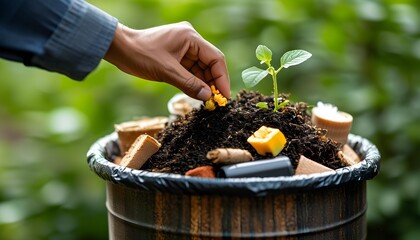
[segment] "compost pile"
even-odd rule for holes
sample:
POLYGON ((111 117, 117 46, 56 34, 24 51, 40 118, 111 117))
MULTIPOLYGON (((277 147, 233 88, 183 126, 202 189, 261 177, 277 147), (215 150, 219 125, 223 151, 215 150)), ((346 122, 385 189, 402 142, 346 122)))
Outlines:
MULTIPOLYGON (((262 126, 281 129, 287 140, 286 145, 280 154, 288 156, 295 170, 300 156, 304 156, 333 169, 342 168, 342 162, 338 153, 341 145, 325 136, 326 131, 314 127, 311 123, 308 103, 290 103, 276 112, 273 111, 273 98, 253 91, 240 91, 235 99, 230 99, 226 107, 219 107, 212 111, 208 111, 202 108, 191 112, 185 116, 170 123, 164 128, 158 136, 158 140, 162 145, 158 152, 151 157, 141 169, 149 171, 184 174, 188 171, 200 166, 215 166, 212 162, 206 158, 207 152, 217 148, 235 148, 246 149, 251 153, 255 160, 272 158, 273 156, 264 156, 258 155, 255 149, 247 142, 247 138, 262 126), (269 109, 264 109, 256 107, 257 102, 269 102, 269 109)), ((282 99, 286 100, 287 96, 282 93, 282 99)))

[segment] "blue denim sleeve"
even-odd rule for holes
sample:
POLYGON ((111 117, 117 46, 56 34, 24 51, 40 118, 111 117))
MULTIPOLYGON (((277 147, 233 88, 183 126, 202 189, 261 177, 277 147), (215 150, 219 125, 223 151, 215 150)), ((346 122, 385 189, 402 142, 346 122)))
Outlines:
POLYGON ((0 0, 0 57, 21 62, 29 66, 35 66, 50 71, 61 73, 76 80, 82 80, 95 69, 107 51, 112 41, 118 21, 113 17, 82 0, 0 0))

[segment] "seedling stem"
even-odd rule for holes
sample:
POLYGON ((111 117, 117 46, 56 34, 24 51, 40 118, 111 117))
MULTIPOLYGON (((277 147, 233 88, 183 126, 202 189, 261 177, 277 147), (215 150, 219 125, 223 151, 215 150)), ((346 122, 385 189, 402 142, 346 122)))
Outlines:
MULTIPOLYGON (((254 66, 244 70, 242 73, 242 77, 246 87, 250 88, 256 85, 269 74, 272 76, 273 83, 273 87, 274 107, 273 111, 278 111, 278 109, 285 106, 289 102, 284 102, 281 104, 279 104, 278 97, 277 75, 283 68, 287 68, 291 66, 297 65, 305 61, 313 55, 305 50, 294 50, 286 52, 280 59, 280 67, 276 70, 271 64, 272 57, 272 53, 270 49, 263 45, 259 45, 256 50, 256 56, 262 65, 264 62, 267 66, 267 70, 264 70, 254 66)), ((268 104, 266 103, 258 103, 257 106, 263 108, 267 108, 268 104)))

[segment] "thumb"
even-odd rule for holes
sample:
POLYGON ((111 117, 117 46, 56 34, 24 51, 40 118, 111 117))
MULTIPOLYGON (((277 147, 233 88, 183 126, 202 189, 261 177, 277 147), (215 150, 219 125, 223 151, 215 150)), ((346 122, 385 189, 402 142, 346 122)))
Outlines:
POLYGON ((209 86, 201 79, 197 77, 188 71, 180 64, 176 61, 176 68, 169 72, 168 83, 176 87, 182 91, 186 94, 191 97, 199 100, 206 101, 211 98, 211 90, 209 86))

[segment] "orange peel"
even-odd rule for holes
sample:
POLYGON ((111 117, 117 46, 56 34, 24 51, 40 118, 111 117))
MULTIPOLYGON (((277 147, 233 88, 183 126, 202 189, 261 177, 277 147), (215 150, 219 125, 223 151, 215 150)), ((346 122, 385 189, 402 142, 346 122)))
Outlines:
POLYGON ((211 166, 201 166, 190 170, 185 173, 185 176, 199 177, 206 178, 216 178, 215 172, 213 167, 211 166))

